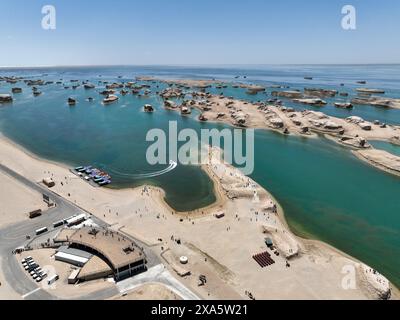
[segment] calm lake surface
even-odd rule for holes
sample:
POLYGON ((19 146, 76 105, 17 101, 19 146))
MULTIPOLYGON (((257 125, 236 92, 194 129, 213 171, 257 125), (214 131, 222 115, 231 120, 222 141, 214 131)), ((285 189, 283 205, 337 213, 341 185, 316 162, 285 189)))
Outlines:
MULTIPOLYGON (((350 93, 348 99, 355 95, 356 81, 367 80, 365 87, 386 89, 386 96, 400 98, 400 65, 385 65, 381 66, 325 66, 179 67, 97 67, 0 70, 0 76, 13 75, 56 81, 88 80, 97 86, 96 90, 64 89, 63 85, 52 84, 39 88, 44 94, 34 98, 30 88, 21 83, 15 85, 23 88, 23 94, 14 94, 14 104, 0 106, 0 132, 39 156, 73 166, 91 164, 103 168, 113 176, 113 188, 123 188, 147 184, 159 186, 166 190, 166 201, 177 210, 185 211, 203 207, 215 201, 210 179, 199 167, 178 165, 176 169, 162 175, 151 175, 169 166, 150 166, 146 160, 146 150, 150 144, 145 138, 149 129, 158 128, 168 131, 169 121, 178 121, 178 128, 192 128, 198 131, 203 128, 229 128, 225 126, 198 122, 194 115, 184 118, 177 112, 165 110, 155 92, 163 89, 165 85, 161 83, 152 84, 152 94, 147 99, 131 95, 121 96, 118 103, 106 107, 101 104, 102 97, 96 92, 103 88, 98 81, 133 81, 135 77, 144 75, 165 78, 216 79, 247 82, 269 86, 278 84, 288 86, 292 89, 303 89, 307 87, 328 88, 350 93), (156 109, 154 114, 145 114, 142 106, 147 103, 152 104, 156 109), (76 107, 69 107, 66 102, 69 96, 78 100, 76 107), (304 76, 312 76, 314 80, 304 80, 304 76), (89 97, 95 98, 92 103, 85 100, 89 97)), ((348 150, 325 139, 310 139, 286 136, 258 129, 255 136, 255 170, 251 177, 272 193, 283 206, 289 225, 299 235, 322 240, 365 262, 378 270, 400 287, 400 179, 380 171, 356 159, 348 150)), ((371 121, 378 120, 391 124, 400 124, 400 111, 366 106, 357 106, 351 111, 336 108, 331 104, 341 98, 328 99, 328 106, 313 109, 338 117, 356 115, 371 121)), ((247 95, 243 89, 235 89, 229 86, 225 89, 211 88, 211 92, 253 101, 266 100, 273 89, 267 89, 267 94, 247 95)), ((399 147, 373 141, 375 146, 396 154, 399 147)), ((0 93, 10 93, 12 85, 0 82, 0 93)), ((285 101, 285 105, 301 110, 304 106, 285 101)))

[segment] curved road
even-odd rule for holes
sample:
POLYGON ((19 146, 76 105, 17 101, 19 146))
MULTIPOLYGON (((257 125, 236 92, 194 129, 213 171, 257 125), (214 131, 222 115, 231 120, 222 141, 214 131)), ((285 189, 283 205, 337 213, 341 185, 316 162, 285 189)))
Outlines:
MULTIPOLYGON (((76 214, 86 213, 90 214, 77 206, 51 191, 45 187, 33 182, 5 166, 0 163, 0 171, 15 179, 26 186, 38 192, 49 196, 56 206, 43 213, 41 216, 31 220, 20 222, 6 227, 0 230, 0 247, 1 267, 7 282, 11 287, 25 299, 59 299, 48 292, 44 290, 29 278, 20 265, 20 261, 18 261, 12 251, 21 246, 27 242, 26 235, 34 236, 36 230, 42 227, 48 227, 51 232, 52 228, 52 224, 76 214)), ((85 300, 94 299, 99 300, 108 298, 117 295, 120 291, 115 287, 89 294, 80 298, 85 300)), ((144 244, 135 239, 133 240, 146 249, 147 258, 151 265, 159 263, 158 257, 144 244)), ((90 217, 100 226, 109 226, 105 222, 93 216, 90 217)))

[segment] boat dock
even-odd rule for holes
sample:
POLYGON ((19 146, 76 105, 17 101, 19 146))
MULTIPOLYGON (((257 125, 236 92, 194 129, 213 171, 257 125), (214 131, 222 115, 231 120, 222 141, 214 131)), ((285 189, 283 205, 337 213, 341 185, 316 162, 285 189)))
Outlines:
POLYGON ((70 169, 71 172, 80 178, 84 180, 94 187, 102 187, 111 184, 111 176, 107 173, 97 168, 95 168, 91 166, 81 166, 74 168, 70 169))

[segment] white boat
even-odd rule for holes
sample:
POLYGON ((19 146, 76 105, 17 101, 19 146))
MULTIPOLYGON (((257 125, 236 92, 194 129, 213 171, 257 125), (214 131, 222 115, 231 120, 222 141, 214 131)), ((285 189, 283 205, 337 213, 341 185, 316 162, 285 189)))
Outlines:
POLYGON ((107 96, 104 100, 103 98, 103 103, 106 104, 110 104, 115 102, 119 100, 118 96, 114 95, 111 95, 107 96))

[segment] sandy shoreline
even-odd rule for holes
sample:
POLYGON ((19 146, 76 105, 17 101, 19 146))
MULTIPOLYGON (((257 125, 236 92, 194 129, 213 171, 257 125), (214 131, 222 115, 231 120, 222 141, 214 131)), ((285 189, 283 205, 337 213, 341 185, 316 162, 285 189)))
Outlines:
MULTIPOLYGON (((263 299, 274 298, 338 298, 351 299, 376 298, 385 290, 373 279, 366 280, 367 272, 362 272, 366 267, 355 259, 326 244, 316 240, 306 240, 293 235, 288 229, 283 210, 276 201, 267 191, 232 167, 217 161, 203 167, 213 181, 218 201, 207 208, 196 210, 192 213, 177 213, 165 204, 164 191, 158 188, 148 187, 140 187, 133 189, 114 190, 91 187, 80 179, 75 179, 65 166, 34 157, 17 145, 2 136, 0 142, 0 156, 3 164, 35 181, 39 181, 46 172, 51 172, 56 182, 64 180, 64 187, 57 184, 53 191, 105 220, 116 228, 128 233, 149 244, 160 245, 156 238, 162 237, 170 266, 173 270, 177 258, 183 253, 195 262, 190 266, 193 273, 206 272, 216 285, 212 288, 197 289, 195 279, 182 279, 184 283, 205 298, 222 298, 226 295, 233 297, 237 294, 245 298, 244 292, 247 287, 255 296, 263 299), (250 256, 253 251, 257 252, 263 238, 267 233, 271 236, 282 254, 282 258, 277 257, 277 265, 271 268, 268 276, 252 262, 243 261, 243 256, 250 256), (352 292, 332 287, 332 281, 340 283, 342 266, 350 263, 356 267, 363 286, 352 292), (281 282, 274 284, 275 278, 280 278, 285 274, 285 282, 292 283, 296 279, 295 292, 280 290, 281 282), (296 290, 317 279, 325 284, 315 287, 312 284, 309 293, 301 294, 296 290), (272 291, 264 293, 264 286, 257 278, 267 276, 272 291), (166 241, 171 233, 182 238, 183 245, 177 246, 174 242, 166 241), (220 211, 225 212, 226 217, 219 220, 212 215, 220 211), (285 255, 291 262, 292 268, 284 269, 285 255), (257 190, 257 201, 248 195, 257 190), (276 205, 276 213, 270 209, 272 204, 276 205), (208 262, 203 262, 204 254, 209 257, 208 262), (304 270, 314 270, 311 275, 304 270), (214 241, 218 241, 220 246, 215 246, 214 241), (299 251, 291 257, 294 250, 299 251)), ((392 288, 393 298, 398 298, 397 288, 392 288)))
POLYGON ((352 151, 353 154, 358 158, 374 167, 393 175, 400 177, 400 157, 393 155, 390 153, 383 150, 372 149, 368 150, 362 150, 352 151))
MULTIPOLYGON (((161 188, 153 186, 150 187, 160 192, 162 201, 166 208, 171 212, 178 215, 196 217, 204 214, 208 214, 209 212, 222 207, 225 203, 222 190, 220 189, 218 181, 216 180, 214 176, 210 175, 208 169, 207 171, 207 166, 201 166, 201 169, 206 172, 213 183, 213 190, 216 197, 216 200, 208 206, 189 211, 178 211, 171 207, 165 199, 165 191, 161 188)), ((65 163, 49 160, 41 157, 35 154, 16 142, 6 136, 0 132, 0 146, 3 142, 10 145, 16 149, 21 151, 30 157, 38 161, 61 167, 64 169, 69 171, 72 168, 65 163)), ((125 190, 141 190, 143 186, 134 187, 118 189, 107 188, 107 190, 113 191, 117 192, 125 190)), ((1 158, 0 161, 1 164, 1 158)))

